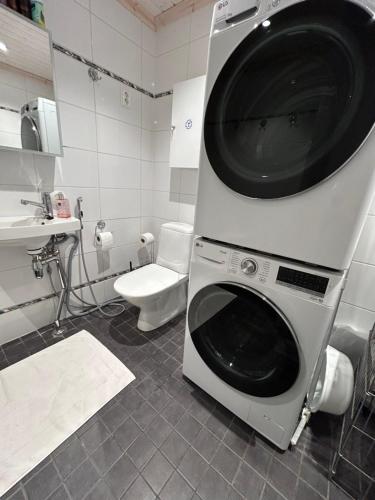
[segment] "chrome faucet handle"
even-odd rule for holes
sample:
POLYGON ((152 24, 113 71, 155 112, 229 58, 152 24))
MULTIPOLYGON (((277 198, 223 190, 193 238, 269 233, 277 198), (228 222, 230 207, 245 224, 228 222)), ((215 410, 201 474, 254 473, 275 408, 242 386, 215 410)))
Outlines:
POLYGON ((53 209, 51 197, 49 192, 43 192, 42 195, 42 201, 45 208, 44 209, 44 215, 46 219, 50 220, 54 218, 53 211, 53 209))

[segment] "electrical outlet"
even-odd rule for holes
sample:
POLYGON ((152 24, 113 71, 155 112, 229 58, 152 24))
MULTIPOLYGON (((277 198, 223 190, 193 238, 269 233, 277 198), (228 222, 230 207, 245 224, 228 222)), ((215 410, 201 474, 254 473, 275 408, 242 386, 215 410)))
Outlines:
POLYGON ((125 88, 124 87, 121 91, 121 105, 125 107, 129 108, 131 104, 130 94, 128 90, 125 88))

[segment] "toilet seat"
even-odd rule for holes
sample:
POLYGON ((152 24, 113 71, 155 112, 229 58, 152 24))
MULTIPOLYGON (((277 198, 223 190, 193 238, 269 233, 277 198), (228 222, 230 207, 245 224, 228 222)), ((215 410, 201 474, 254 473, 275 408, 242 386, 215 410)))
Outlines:
POLYGON ((127 298, 147 298, 158 294, 163 291, 180 283, 182 279, 187 279, 187 275, 178 273, 172 270, 157 264, 149 264, 123 276, 116 281, 114 285, 115 291, 120 295, 127 298))

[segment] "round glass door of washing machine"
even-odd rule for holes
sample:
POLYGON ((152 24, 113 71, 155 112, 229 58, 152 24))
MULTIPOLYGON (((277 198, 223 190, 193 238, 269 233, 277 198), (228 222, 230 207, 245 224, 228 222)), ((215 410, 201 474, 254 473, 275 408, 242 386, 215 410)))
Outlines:
POLYGON ((188 309, 188 322, 190 333, 194 346, 205 363, 218 377, 236 389, 253 396, 262 397, 273 397, 283 394, 293 386, 299 376, 300 360, 298 342, 290 324, 278 308, 264 296, 253 289, 232 283, 217 283, 202 288, 193 298, 188 309))
POLYGON ((312 188, 338 171, 360 147, 373 127, 375 119, 375 23, 372 15, 356 3, 346 0, 305 0, 279 11, 252 31, 235 49, 226 62, 217 78, 209 97, 204 122, 204 140, 208 158, 215 173, 229 188, 247 197, 268 199, 288 197, 312 188))

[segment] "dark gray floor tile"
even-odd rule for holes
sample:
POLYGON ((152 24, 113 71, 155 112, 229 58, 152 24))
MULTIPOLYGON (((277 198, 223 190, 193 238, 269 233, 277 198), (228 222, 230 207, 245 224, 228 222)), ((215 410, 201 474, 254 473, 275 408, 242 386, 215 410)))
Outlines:
POLYGON ((109 432, 101 421, 97 421, 82 435, 80 437, 81 442, 86 450, 89 455, 96 450, 99 446, 101 444, 109 437, 109 432))
POLYGON ((73 500, 81 500, 85 495, 95 484, 99 480, 99 476, 94 467, 88 459, 87 461, 82 464, 66 479, 65 483, 68 489, 69 493, 73 500))
POLYGON ((185 410, 183 406, 176 401, 175 400, 171 400, 171 401, 168 405, 162 412, 162 414, 167 421, 173 426, 175 426, 185 412, 185 410))
POLYGON ((150 425, 152 421, 155 417, 157 413, 153 407, 149 403, 145 401, 137 410, 132 413, 132 417, 140 428, 144 430, 150 425))
POLYGON ((161 415, 157 415, 151 423, 146 432, 148 436, 149 436, 156 446, 156 447, 160 447, 170 434, 172 431, 172 427, 168 423, 161 415))
POLYGON ((130 459, 130 458, 125 455, 123 455, 113 466, 108 472, 105 477, 105 481, 109 487, 115 499, 120 499, 125 492, 138 475, 137 469, 130 459))
POLYGON ((249 445, 246 450, 244 460, 250 465, 258 472, 265 477, 267 477, 268 470, 272 460, 272 455, 261 445, 258 444, 254 446, 249 445))
POLYGON ((232 413, 222 406, 217 406, 214 410, 212 414, 209 418, 206 423, 207 428, 213 433, 221 440, 224 436, 234 417, 232 413))
POLYGON ((186 412, 181 418, 175 427, 178 432, 191 444, 202 428, 202 426, 193 416, 186 412))
POLYGON ((295 495, 296 500, 321 500, 326 497, 321 496, 316 490, 315 490, 305 482, 301 479, 299 479, 298 482, 296 496, 295 495))
POLYGON ((193 442, 193 447, 209 462, 211 461, 219 445, 219 441, 210 431, 205 428, 203 428, 199 433, 193 442))
POLYGON ((299 473, 302 460, 302 453, 298 449, 294 448, 290 450, 289 449, 284 452, 276 450, 274 456, 278 460, 286 466, 293 472, 298 475, 299 473))
POLYGON ((159 412, 166 407, 169 403, 171 399, 168 393, 162 388, 157 388, 151 395, 148 399, 148 402, 159 412))
POLYGON ((150 485, 156 494, 160 494, 159 493, 171 475, 174 469, 168 461, 164 457, 158 450, 153 456, 144 469, 142 474, 147 481, 150 485))
POLYGON ((91 459, 101 475, 104 475, 120 457, 123 453, 123 450, 119 446, 116 441, 113 437, 110 437, 100 445, 92 455, 91 459))
POLYGON ((63 479, 73 472, 87 457, 85 450, 82 445, 79 439, 76 437, 70 441, 70 442, 60 453, 54 456, 54 461, 57 468, 59 472, 63 479))
POLYGON ((246 498, 252 498, 256 499, 260 498, 265 482, 263 478, 254 470, 248 466, 245 462, 241 462, 233 483, 233 485, 237 491, 238 491, 246 498), (249 497, 249 492, 251 492, 252 497, 249 497))
POLYGON ((115 403, 103 414, 101 414, 101 419, 105 425, 112 433, 124 422, 128 415, 123 406, 119 403, 115 403))
POLYGON ((189 413, 193 415, 200 423, 204 425, 207 421, 210 416, 216 405, 215 401, 207 395, 201 395, 197 396, 194 395, 194 400, 189 408, 189 413))
POLYGON ((161 447, 160 449, 167 458, 172 464, 177 467, 180 463, 187 450, 189 446, 187 442, 175 431, 172 431, 170 435, 161 447))
POLYGON ((24 486, 29 500, 43 500, 47 498, 50 494, 58 488, 61 483, 61 481, 55 466, 53 463, 49 463, 40 470, 32 477, 28 480, 24 486))
POLYGON ((232 422, 224 437, 224 441, 227 446, 234 452, 241 457, 243 457, 249 443, 250 437, 253 431, 246 423, 239 420, 240 419, 235 418, 232 422))
POLYGON ((70 500, 70 498, 64 485, 61 485, 49 498, 48 496, 48 500, 70 500))
POLYGON ((229 485, 215 470, 210 467, 206 472, 203 477, 197 490, 198 495, 204 500, 209 500, 221 498, 222 499, 227 499, 229 492, 229 485))
POLYGON ((137 391, 142 395, 144 399, 148 400, 149 398, 158 387, 157 385, 151 378, 147 377, 141 383, 137 385, 137 391))
POLYGON ((300 476, 311 486, 316 490, 324 497, 326 497, 328 493, 328 472, 322 467, 317 463, 313 461, 306 456, 303 456, 302 463, 300 471, 300 476))
POLYGON ((189 448, 182 460, 180 464, 178 469, 179 471, 194 489, 196 489, 200 482, 208 467, 207 463, 193 448, 189 448))
POLYGON ((351 498, 350 496, 335 484, 332 482, 330 482, 329 487, 329 497, 328 495, 329 500, 350 500, 351 498))
POLYGON ((145 400, 137 390, 130 385, 118 394, 118 399, 124 408, 126 412, 131 413, 137 410, 142 405, 145 400))
POLYGON ((284 497, 279 494, 274 488, 267 483, 266 483, 261 500, 285 500, 284 497))
POLYGON ((194 494, 193 490, 179 473, 175 471, 163 489, 160 494, 160 500, 190 500, 194 494))
POLYGON ((114 432, 114 437, 116 441, 125 452, 128 448, 135 440, 141 433, 140 429, 130 417, 114 432))
POLYGON ((232 481, 234 477, 241 459, 231 451, 228 447, 221 443, 211 463, 212 467, 222 474, 227 481, 230 482, 232 481))
POLYGON ((100 480, 85 498, 85 500, 114 500, 114 498, 108 485, 102 480, 100 480))
POLYGON ((126 492, 124 496, 120 500, 154 500, 156 497, 152 490, 140 474, 138 477, 126 492))
POLYGON ((15 490, 10 496, 3 496, 4 500, 26 500, 26 498, 22 490, 20 489, 15 490))
POLYGON ((145 465, 155 452, 156 448, 151 440, 145 434, 141 434, 128 449, 127 453, 134 463, 139 470, 145 465))
POLYGON ((243 500, 243 496, 238 493, 233 487, 230 487, 228 493, 228 495, 227 500, 243 500))
POLYGON ((269 470, 268 477, 268 482, 277 490, 285 496, 289 498, 294 498, 296 490, 297 480, 297 476, 289 469, 274 458, 271 463, 269 470))

